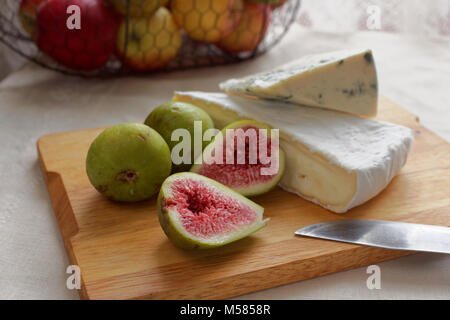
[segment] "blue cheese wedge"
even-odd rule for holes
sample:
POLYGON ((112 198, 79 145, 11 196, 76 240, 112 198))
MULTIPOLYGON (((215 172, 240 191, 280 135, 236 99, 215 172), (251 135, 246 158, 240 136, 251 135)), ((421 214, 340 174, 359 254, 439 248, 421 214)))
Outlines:
POLYGON ((267 99, 278 100, 291 103, 341 111, 364 116, 375 116, 377 111, 378 86, 376 70, 373 56, 371 50, 361 50, 357 51, 342 51, 306 56, 270 71, 257 74, 238 79, 231 79, 220 84, 221 90, 234 94, 252 96, 267 99))
POLYGON ((406 127, 376 120, 351 116, 345 113, 310 107, 301 107, 280 102, 257 99, 250 99, 219 93, 195 92, 176 92, 172 100, 192 103, 209 113, 217 127, 221 128, 234 121, 244 119, 252 119, 266 123, 275 128, 280 129, 280 144, 286 155, 286 168, 280 186, 285 189, 337 213, 342 213, 371 199, 384 189, 405 164, 413 142, 412 131, 406 127))

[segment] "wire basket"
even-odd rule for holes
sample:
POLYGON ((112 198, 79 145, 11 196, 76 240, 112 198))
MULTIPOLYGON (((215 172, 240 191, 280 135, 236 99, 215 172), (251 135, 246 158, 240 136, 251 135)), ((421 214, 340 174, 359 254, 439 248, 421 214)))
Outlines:
POLYGON ((44 67, 70 75, 91 76, 108 76, 134 74, 146 74, 155 72, 221 65, 243 61, 261 55, 279 42, 296 19, 300 5, 300 0, 125 0, 2 0, 3 4, 0 14, 0 41, 20 55, 44 67), (89 7, 92 3, 103 8, 99 10, 89 7), (69 5, 78 4, 79 12, 69 5), (68 27, 71 22, 71 34, 64 27, 68 27))

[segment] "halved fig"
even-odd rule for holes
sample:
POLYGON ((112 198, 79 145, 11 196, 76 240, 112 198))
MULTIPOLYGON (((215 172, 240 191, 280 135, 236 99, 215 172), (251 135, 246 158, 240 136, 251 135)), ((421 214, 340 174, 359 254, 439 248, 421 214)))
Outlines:
POLYGON ((240 194, 213 180, 197 174, 188 172, 174 174, 167 178, 161 188, 158 199, 158 215, 161 226, 168 238, 178 247, 189 249, 201 249, 218 247, 243 238, 257 231, 265 226, 268 219, 263 220, 263 208, 240 194))
POLYGON ((263 123, 251 120, 241 120, 232 123, 225 127, 204 150, 201 159, 196 159, 190 171, 200 174, 215 180, 229 187, 245 196, 254 196, 266 193, 275 187, 281 179, 284 172, 285 164, 285 155, 279 146, 278 130, 276 131, 272 129, 267 125, 263 123))

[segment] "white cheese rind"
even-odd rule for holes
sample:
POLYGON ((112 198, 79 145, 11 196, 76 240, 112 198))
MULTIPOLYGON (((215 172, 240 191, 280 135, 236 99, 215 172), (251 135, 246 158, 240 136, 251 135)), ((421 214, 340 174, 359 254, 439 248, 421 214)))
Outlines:
POLYGON ((220 84, 220 88, 226 92, 240 95, 255 96, 262 98, 341 111, 366 116, 375 116, 377 111, 378 87, 375 64, 371 50, 347 50, 306 56, 276 68, 272 70, 238 79, 230 79, 220 84))
MULTIPOLYGON (((297 141, 307 147, 312 154, 318 154, 325 158, 329 163, 344 169, 349 173, 357 172, 357 187, 353 198, 342 208, 336 209, 309 198, 308 199, 338 213, 344 212, 367 201, 375 196, 384 189, 405 164, 413 143, 412 131, 406 127, 376 120, 356 117, 343 113, 311 107, 300 107, 290 104, 273 101, 241 98, 220 93, 192 92, 175 92, 176 99, 188 98, 194 102, 199 101, 220 106, 224 114, 211 115, 215 121, 226 123, 244 118, 248 118, 267 123, 274 128, 279 128, 281 137, 286 136, 293 141, 297 141)), ((291 186, 285 185, 282 180, 281 186, 289 191, 305 197, 291 186)))

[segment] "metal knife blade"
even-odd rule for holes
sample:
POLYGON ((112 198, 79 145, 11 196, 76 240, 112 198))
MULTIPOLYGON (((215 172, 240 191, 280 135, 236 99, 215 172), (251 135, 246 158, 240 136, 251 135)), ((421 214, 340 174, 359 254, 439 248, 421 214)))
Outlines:
POLYGON ((294 234, 298 235, 351 243, 385 248, 389 249, 445 253, 450 254, 450 228, 446 227, 411 223, 389 221, 375 220, 353 220, 336 220, 310 225, 297 230, 294 234))

